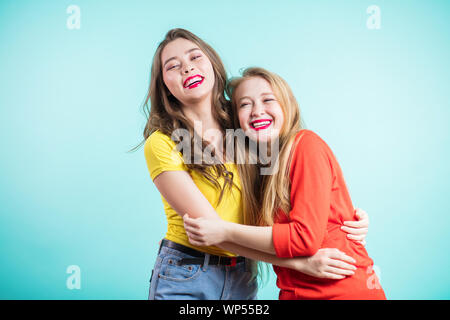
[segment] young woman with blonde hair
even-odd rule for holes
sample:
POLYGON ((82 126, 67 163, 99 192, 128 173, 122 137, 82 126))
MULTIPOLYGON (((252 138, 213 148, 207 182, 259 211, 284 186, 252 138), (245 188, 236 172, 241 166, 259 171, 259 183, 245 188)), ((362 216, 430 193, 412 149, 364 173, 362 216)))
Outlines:
MULTIPOLYGON (((342 278, 351 273, 353 259, 336 249, 321 250, 314 257, 288 259, 275 257, 276 255, 244 247, 233 242, 224 242, 216 246, 198 246, 190 243, 183 225, 183 215, 187 212, 194 218, 204 217, 211 220, 244 223, 240 177, 235 164, 224 162, 224 134, 226 129, 232 127, 232 121, 230 104, 225 97, 226 73, 219 56, 208 44, 187 30, 175 29, 169 31, 156 50, 153 60, 150 84, 144 107, 149 117, 144 132, 144 151, 150 175, 161 195, 167 220, 167 232, 161 244, 150 281, 149 299, 255 299, 257 290, 253 260, 259 260, 304 272, 316 277, 342 278), (331 264, 341 265, 329 274, 322 271, 331 264), (212 161, 203 161, 205 148, 210 151, 212 161)), ((363 219, 355 230, 364 237, 367 232, 367 219, 363 219)))
MULTIPOLYGON (((280 299, 387 299, 373 270, 373 263, 362 244, 348 239, 342 231, 345 227, 344 221, 354 219, 354 209, 339 165, 329 146, 316 134, 309 130, 302 129, 299 107, 293 94, 287 83, 279 76, 261 68, 249 68, 244 72, 242 77, 234 79, 229 86, 235 117, 234 122, 236 127, 240 126, 249 138, 258 142, 271 144, 278 139, 279 149, 270 152, 279 152, 276 158, 278 168, 270 175, 260 175, 258 165, 238 165, 243 187, 243 194, 245 221, 247 225, 224 221, 213 221, 205 217, 194 219, 185 214, 185 228, 191 244, 199 246, 208 245, 218 245, 223 242, 232 242, 282 258, 291 258, 313 256, 322 248, 329 247, 335 248, 356 259, 354 274, 340 280, 330 279, 319 279, 298 271, 275 265, 274 269, 277 275, 277 284, 280 289, 280 299)), ((332 264, 326 268, 328 272, 333 272, 338 265, 332 264)), ((248 148, 243 151, 249 153, 254 152, 248 148)))

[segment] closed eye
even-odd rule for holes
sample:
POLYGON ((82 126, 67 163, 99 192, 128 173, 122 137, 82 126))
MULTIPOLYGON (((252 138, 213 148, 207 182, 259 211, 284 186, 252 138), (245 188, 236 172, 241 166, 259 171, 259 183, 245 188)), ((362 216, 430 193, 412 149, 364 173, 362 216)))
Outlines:
POLYGON ((167 71, 168 71, 175 68, 179 66, 179 64, 171 66, 168 68, 167 67, 167 71))
POLYGON ((274 101, 274 99, 270 98, 266 99, 263 101, 266 102, 274 101))

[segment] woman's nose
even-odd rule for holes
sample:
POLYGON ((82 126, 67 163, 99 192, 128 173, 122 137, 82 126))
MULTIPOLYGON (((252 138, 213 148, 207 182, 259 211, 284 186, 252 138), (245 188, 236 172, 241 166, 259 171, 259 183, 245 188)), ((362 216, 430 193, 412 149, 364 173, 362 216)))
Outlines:
POLYGON ((260 103, 255 103, 253 106, 251 114, 254 118, 255 117, 259 116, 265 113, 264 108, 260 103))
POLYGON ((183 73, 187 74, 191 71, 195 69, 194 68, 193 66, 187 66, 187 64, 184 68, 183 73))

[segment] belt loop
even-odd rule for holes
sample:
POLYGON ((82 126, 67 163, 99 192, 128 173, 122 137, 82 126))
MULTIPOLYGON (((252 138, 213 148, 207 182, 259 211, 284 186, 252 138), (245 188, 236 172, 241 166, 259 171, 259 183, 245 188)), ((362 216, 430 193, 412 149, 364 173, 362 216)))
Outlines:
POLYGON ((202 269, 204 272, 207 270, 209 263, 210 258, 210 254, 206 253, 205 252, 205 256, 203 264, 202 269))
POLYGON ((236 266, 237 262, 237 258, 235 257, 230 257, 229 260, 230 258, 230 262, 227 266, 233 267, 236 266))
POLYGON ((245 266, 246 272, 249 272, 253 273, 254 271, 254 261, 250 259, 246 258, 245 259, 245 266))
POLYGON ((164 239, 163 239, 159 242, 159 245, 158 256, 160 252, 163 245, 164 239))

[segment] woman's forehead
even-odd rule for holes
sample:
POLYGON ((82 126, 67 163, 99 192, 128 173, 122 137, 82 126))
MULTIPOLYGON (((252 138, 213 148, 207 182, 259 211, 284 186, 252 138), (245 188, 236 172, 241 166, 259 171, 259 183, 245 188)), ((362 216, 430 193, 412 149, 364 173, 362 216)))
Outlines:
POLYGON ((237 98, 247 94, 257 95, 266 94, 272 94, 272 87, 268 81, 261 77, 255 76, 256 77, 251 77, 243 80, 237 87, 234 92, 237 98))
POLYGON ((195 43, 189 40, 182 38, 178 38, 168 43, 163 49, 161 53, 161 59, 163 64, 167 59, 180 57, 181 56, 188 54, 192 51, 197 50, 202 50, 195 43))

